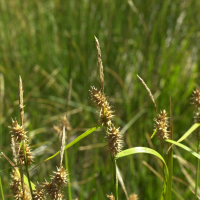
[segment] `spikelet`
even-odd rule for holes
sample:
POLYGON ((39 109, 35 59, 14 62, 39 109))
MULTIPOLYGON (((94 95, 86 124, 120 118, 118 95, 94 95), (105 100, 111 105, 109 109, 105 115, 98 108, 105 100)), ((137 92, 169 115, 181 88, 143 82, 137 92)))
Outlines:
POLYGON ((113 124, 108 130, 107 134, 109 134, 106 137, 109 149, 111 155, 115 156, 116 155, 120 152, 123 146, 122 143, 123 145, 122 135, 119 131, 119 127, 118 129, 116 129, 113 124))
POLYGON ((163 140, 168 139, 169 135, 167 129, 168 125, 168 121, 167 114, 166 110, 164 110, 160 112, 162 113, 157 115, 157 119, 154 119, 156 123, 155 122, 155 127, 157 130, 157 135, 160 140, 163 140))
POLYGON ((198 89, 197 89, 193 91, 193 97, 191 99, 191 103, 194 104, 198 109, 200 106, 200 93, 198 89))
POLYGON ((67 173, 64 167, 62 165, 59 169, 58 167, 56 172, 53 172, 55 175, 51 177, 52 184, 53 183, 59 186, 60 187, 66 185, 67 185, 67 180, 68 182, 67 177, 67 173))
POLYGON ((110 194, 112 195, 107 195, 107 197, 111 200, 115 200, 115 199, 114 195, 110 194))
POLYGON ((138 196, 135 194, 131 194, 129 198, 129 200, 138 200, 138 196))
POLYGON ((36 186, 36 190, 33 191, 33 200, 43 200, 44 198, 44 190, 38 183, 36 186))
POLYGON ((11 177, 12 181, 10 185, 13 196, 14 194, 15 199, 19 199, 22 198, 23 195, 21 189, 21 179, 17 172, 17 168, 14 168, 11 174, 11 177))
MULTIPOLYGON (((30 166, 32 164, 33 160, 33 156, 31 155, 31 151, 29 146, 28 146, 27 142, 24 142, 24 144, 26 155, 27 165, 30 166)), ((23 146, 24 145, 22 145, 19 152, 19 159, 21 159, 23 165, 25 165, 24 151, 23 146)))
POLYGON ((111 126, 112 122, 111 121, 114 116, 115 115, 111 115, 115 112, 111 110, 111 107, 106 99, 105 95, 103 94, 94 87, 92 85, 90 92, 91 92, 91 96, 94 102, 99 109, 100 110, 99 115, 100 113, 100 120, 102 125, 107 126, 111 126))
POLYGON ((25 132, 23 126, 20 126, 17 121, 12 119, 12 127, 8 127, 12 129, 10 132, 13 136, 15 141, 17 142, 21 142, 22 140, 26 140, 27 136, 26 135, 27 132, 25 132))
POLYGON ((24 200, 32 200, 32 198, 29 187, 25 184, 24 185, 24 200))
POLYGON ((60 190, 57 186, 57 185, 51 182, 49 183, 50 182, 45 182, 43 185, 44 188, 47 196, 52 200, 62 200, 63 196, 62 192, 60 190))

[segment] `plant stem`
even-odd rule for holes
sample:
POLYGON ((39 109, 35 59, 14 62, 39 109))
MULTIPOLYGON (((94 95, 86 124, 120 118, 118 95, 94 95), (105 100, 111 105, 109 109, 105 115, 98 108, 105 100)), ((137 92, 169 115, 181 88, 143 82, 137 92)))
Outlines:
POLYGON ((1 192, 2 200, 4 200, 3 185, 2 187, 1 175, 0 177, 0 188, 1 192))
POLYGON ((113 166, 114 178, 115 192, 115 199, 118 200, 118 184, 117 171, 117 167, 115 157, 112 158, 113 162, 113 166))
POLYGON ((65 167, 68 173, 67 172, 68 176, 67 174, 68 178, 67 176, 68 180, 68 188, 67 186, 68 190, 68 199, 71 200, 72 200, 71 189, 70 177, 69 172, 68 161, 67 150, 65 150, 65 167))
MULTIPOLYGON (((197 163, 196 176, 196 184, 195 195, 195 199, 198 200, 198 192, 199 178, 199 163, 200 163, 199 159, 197 159, 197 163)), ((200 142, 198 139, 197 148, 197 153, 200 154, 200 142)), ((200 132, 196 133, 199 134, 200 134, 200 132)), ((199 138, 198 136, 197 139, 199 138)))

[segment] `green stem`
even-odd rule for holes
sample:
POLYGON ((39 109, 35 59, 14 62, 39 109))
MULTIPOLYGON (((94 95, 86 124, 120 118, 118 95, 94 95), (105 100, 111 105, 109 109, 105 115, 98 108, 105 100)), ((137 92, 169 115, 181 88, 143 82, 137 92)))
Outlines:
POLYGON ((67 172, 68 176, 67 174, 68 178, 67 176, 68 180, 68 188, 67 186, 68 190, 68 199, 71 200, 72 200, 71 189, 70 177, 69 172, 68 161, 67 150, 65 150, 65 167, 68 173, 67 172))
MULTIPOLYGON (((199 163, 200 163, 199 159, 197 159, 197 163, 196 176, 196 182, 195 195, 195 199, 198 200, 198 192, 199 178, 199 163)), ((197 153, 200 154, 200 142, 198 139, 197 149, 197 153)), ((200 134, 199 132, 198 134, 200 134)), ((198 136, 197 138, 199 138, 198 136)))
POLYGON ((115 199, 118 200, 118 184, 117 171, 117 167, 115 157, 112 158, 113 162, 113 166, 114 178, 115 192, 115 199))
POLYGON ((1 175, 0 177, 0 188, 1 192, 2 200, 4 200, 3 185, 2 187, 1 175))
POLYGON ((28 168, 27 160, 25 148, 24 141, 23 142, 23 148, 25 160, 25 167, 27 175, 29 186, 32 198, 33 200, 33 192, 30 179, 28 168))

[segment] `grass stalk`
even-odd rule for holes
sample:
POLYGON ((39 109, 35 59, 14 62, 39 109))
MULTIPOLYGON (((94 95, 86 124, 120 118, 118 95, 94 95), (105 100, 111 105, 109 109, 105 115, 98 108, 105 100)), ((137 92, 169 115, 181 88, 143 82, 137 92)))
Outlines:
POLYGON ((115 189, 114 187, 115 195, 115 199, 118 200, 118 184, 117 171, 117 167, 115 157, 112 158, 113 164, 113 173, 114 177, 113 175, 114 179, 114 181, 115 189))
POLYGON ((3 185, 2 187, 1 175, 0 177, 0 188, 1 192, 2 200, 4 200, 3 185))
POLYGON ((64 155, 65 153, 65 169, 69 172, 67 173, 68 183, 68 188, 67 186, 68 194, 68 199, 71 200, 72 200, 71 189, 70 177, 68 163, 68 158, 67 151, 66 149, 64 155))
MULTIPOLYGON (((196 182, 195 195, 195 199, 198 200, 198 193, 199 179, 199 168, 200 160, 198 159, 197 158, 197 162, 196 177, 196 182)), ((200 154, 200 142, 198 139, 197 148, 197 153, 200 154)), ((200 133, 200 132, 197 133, 199 137, 200 133)))
MULTIPOLYGON (((25 167, 28 180, 30 190, 32 198, 33 200, 33 192, 30 179, 28 168, 27 157, 26 158, 26 153, 24 141, 22 141, 24 155, 25 161, 25 167)), ((22 176, 21 178, 23 178, 22 176)))

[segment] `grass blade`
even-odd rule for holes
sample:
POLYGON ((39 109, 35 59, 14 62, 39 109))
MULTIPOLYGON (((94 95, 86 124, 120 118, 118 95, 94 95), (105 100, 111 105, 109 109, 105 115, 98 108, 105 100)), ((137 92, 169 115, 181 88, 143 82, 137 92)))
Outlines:
POLYGON ((1 175, 0 177, 0 188, 1 192, 2 200, 4 200, 3 185, 2 187, 1 175))

